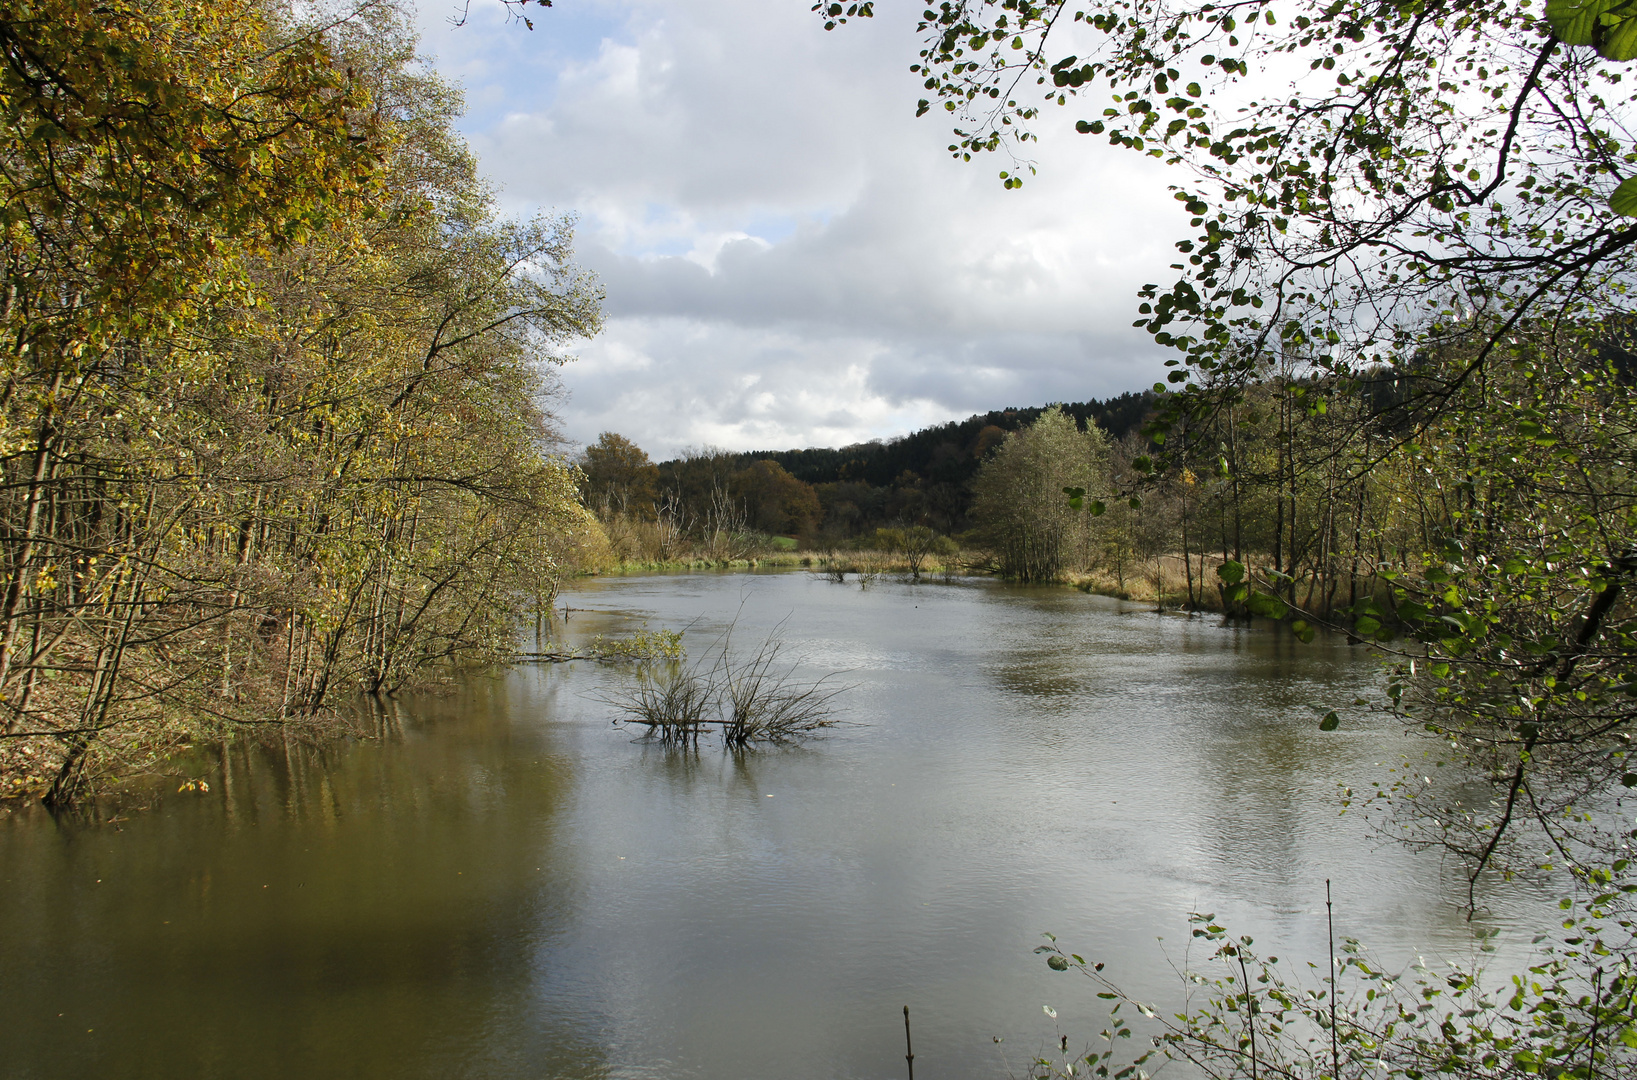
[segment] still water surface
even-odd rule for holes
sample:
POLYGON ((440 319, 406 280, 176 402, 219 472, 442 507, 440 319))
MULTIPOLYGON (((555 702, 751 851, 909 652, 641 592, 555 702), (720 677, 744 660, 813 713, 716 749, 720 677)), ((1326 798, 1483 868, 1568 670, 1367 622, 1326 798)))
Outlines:
MULTIPOLYGON (((1359 816, 1338 814, 1337 784, 1359 784, 1416 746, 1383 722, 1352 718, 1338 734, 1319 736, 1313 705, 1343 705, 1378 681, 1370 656, 1337 640, 1304 646, 1268 629, 1233 628, 1061 590, 1014 590, 990 582, 836 585, 804 573, 603 578, 570 593, 569 637, 682 625, 696 657, 736 618, 738 640, 758 639, 777 625, 811 672, 845 671, 844 727, 806 747, 741 754, 668 752, 613 724, 604 695, 629 675, 591 663, 538 667, 470 682, 448 697, 410 701, 380 719, 381 739, 327 748, 245 748, 189 766, 211 786, 95 826, 22 810, 0 821, 0 1077, 678 1077, 902 1077, 902 1005, 913 1008, 917 1073, 926 1079, 1015 1076, 1056 1032, 1040 1007, 1051 1003, 1076 1044, 1102 1026, 1101 1004, 1079 976, 1052 973, 1030 951, 1045 930, 1160 1004, 1179 997, 1165 960, 1183 958, 1189 911, 1207 910, 1292 959, 1324 959, 1323 881, 1334 879, 1339 930, 1396 957, 1469 958, 1475 945, 1452 874, 1436 860, 1385 844, 1359 816)), ((1532 913, 1503 907, 1477 920, 1514 940, 1532 913)))

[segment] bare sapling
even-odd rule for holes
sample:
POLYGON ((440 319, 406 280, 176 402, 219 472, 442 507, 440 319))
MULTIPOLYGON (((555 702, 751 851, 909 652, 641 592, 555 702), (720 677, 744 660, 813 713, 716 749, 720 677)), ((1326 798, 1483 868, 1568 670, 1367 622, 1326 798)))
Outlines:
POLYGON ((726 745, 740 747, 757 742, 781 743, 805 738, 836 723, 830 703, 846 688, 829 684, 829 675, 811 683, 795 677, 796 664, 780 661, 784 643, 776 632, 766 637, 752 653, 735 657, 727 640, 719 657, 716 682, 720 689, 721 734, 726 745))

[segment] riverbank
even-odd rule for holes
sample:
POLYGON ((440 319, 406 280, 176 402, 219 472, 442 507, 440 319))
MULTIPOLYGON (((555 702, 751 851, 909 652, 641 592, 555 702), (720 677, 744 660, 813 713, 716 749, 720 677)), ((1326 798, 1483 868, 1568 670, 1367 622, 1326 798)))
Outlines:
POLYGON ((882 575, 937 576, 988 574, 981 553, 963 550, 951 555, 917 559, 893 551, 827 549, 799 551, 777 551, 734 559, 694 557, 665 560, 635 560, 618 563, 606 569, 589 571, 585 576, 625 576, 651 573, 801 569, 831 574, 877 577, 882 575))

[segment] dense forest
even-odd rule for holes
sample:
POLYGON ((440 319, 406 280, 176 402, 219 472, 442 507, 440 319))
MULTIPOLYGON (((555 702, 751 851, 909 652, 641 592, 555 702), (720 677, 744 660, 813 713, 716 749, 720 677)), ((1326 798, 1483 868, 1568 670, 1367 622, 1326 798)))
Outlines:
POLYGON ((716 534, 719 520, 753 532, 797 538, 805 548, 825 548, 872 540, 876 529, 910 526, 930 527, 947 536, 970 531, 973 484, 986 459, 1012 433, 1028 427, 1049 411, 1065 414, 1083 431, 1096 428, 1112 439, 1133 439, 1156 405, 1152 392, 1133 392, 1103 401, 1005 408, 926 428, 889 440, 876 440, 835 449, 735 452, 703 447, 655 464, 631 438, 608 432, 580 455, 584 500, 619 539, 628 531, 615 521, 621 516, 649 522, 665 519, 665 535, 716 534))
POLYGON ((51 1, 9 14, 0 37, 6 290, 0 304, 4 372, 0 390, 0 553, 5 583, 0 616, 0 781, 61 807, 106 774, 132 770, 198 737, 311 723, 359 691, 394 691, 509 652, 518 621, 552 591, 576 544, 594 533, 546 410, 562 345, 598 328, 600 293, 572 264, 569 220, 500 220, 453 125, 460 97, 415 61, 408 13, 381 3, 333 20, 303 5, 231 0, 84 5, 51 1))

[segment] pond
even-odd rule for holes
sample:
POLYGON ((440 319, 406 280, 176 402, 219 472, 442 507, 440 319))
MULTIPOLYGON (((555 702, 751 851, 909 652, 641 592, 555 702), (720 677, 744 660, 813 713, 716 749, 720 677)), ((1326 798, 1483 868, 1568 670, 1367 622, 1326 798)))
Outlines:
POLYGON ((95 825, 21 809, 0 820, 0 1077, 903 1077, 903 1005, 912 1007, 917 1073, 925 1079, 1017 1076, 1057 1033, 1042 1004, 1076 1044, 1091 1039, 1106 1016, 1086 979, 1050 971, 1031 951, 1047 930, 1159 1005, 1177 1001, 1190 912, 1203 909, 1292 959, 1324 961, 1324 881, 1333 880, 1338 934, 1359 937, 1390 958, 1471 959, 1478 929, 1516 941, 1543 901, 1518 898, 1468 924, 1452 869, 1390 843, 1357 813, 1340 814, 1339 785, 1361 785, 1419 746, 1387 721, 1348 713, 1341 732, 1319 734, 1315 707, 1344 706, 1380 682, 1372 656, 1335 638, 1304 645, 1273 629, 1234 627, 1058 589, 1017 590, 992 582, 835 584, 807 572, 596 578, 569 594, 568 637, 684 626, 691 654, 702 655, 729 625, 747 643, 777 630, 810 676, 839 671, 841 727, 803 746, 743 753, 669 751, 610 721, 627 669, 585 662, 522 668, 384 710, 378 738, 333 746, 243 746, 186 765, 210 790, 174 792, 95 825))

